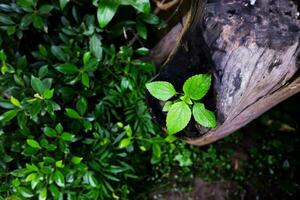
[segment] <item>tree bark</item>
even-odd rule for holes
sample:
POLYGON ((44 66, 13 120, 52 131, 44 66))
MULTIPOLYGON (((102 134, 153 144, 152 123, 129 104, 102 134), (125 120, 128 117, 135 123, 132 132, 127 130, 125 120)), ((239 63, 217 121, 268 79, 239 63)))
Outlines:
MULTIPOLYGON (((216 129, 207 129, 198 125, 193 120, 181 135, 191 144, 200 145, 209 144, 226 136, 247 124, 277 104, 300 91, 299 61, 300 50, 299 46, 300 36, 300 27, 299 14, 296 1, 288 0, 258 0, 252 5, 249 0, 211 0, 207 1, 195 0, 193 4, 182 32, 175 49, 158 75, 155 80, 169 81, 174 84, 177 90, 181 90, 184 81, 189 77, 195 74, 211 72, 214 76, 213 88, 204 100, 206 106, 217 113, 218 125, 216 129)), ((161 125, 165 126, 165 115, 161 110, 161 103, 148 95, 147 99, 154 117, 161 125)))

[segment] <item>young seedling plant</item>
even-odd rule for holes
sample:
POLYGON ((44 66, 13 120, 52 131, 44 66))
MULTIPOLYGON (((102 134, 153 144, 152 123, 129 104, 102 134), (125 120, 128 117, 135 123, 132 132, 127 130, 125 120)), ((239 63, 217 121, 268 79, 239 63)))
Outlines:
POLYGON ((167 112, 166 123, 168 134, 174 134, 179 132, 183 130, 188 124, 191 119, 192 115, 197 123, 204 127, 211 128, 216 127, 217 123, 215 115, 213 112, 206 109, 204 104, 199 101, 207 94, 207 93, 211 85, 211 74, 199 74, 191 77, 186 80, 183 86, 183 93, 179 93, 175 90, 174 86, 170 83, 165 81, 157 81, 145 84, 147 89, 153 97, 165 102, 163 109, 163 112, 167 112))

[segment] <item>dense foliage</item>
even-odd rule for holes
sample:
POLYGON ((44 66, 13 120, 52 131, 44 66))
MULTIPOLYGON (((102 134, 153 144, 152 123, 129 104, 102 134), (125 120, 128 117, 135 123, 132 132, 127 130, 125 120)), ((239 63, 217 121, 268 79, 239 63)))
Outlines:
MULTIPOLYGON (((150 0, 95 0, 91 1, 79 0, 72 1, 66 0, 10 0, 0 2, 0 174, 0 199, 129 199, 143 199, 155 188, 187 188, 179 184, 184 182, 186 177, 194 177, 199 176, 207 180, 224 180, 228 179, 239 182, 242 191, 247 187, 247 183, 257 171, 263 174, 270 169, 274 170, 271 176, 266 175, 270 184, 282 177, 273 175, 284 165, 284 170, 291 169, 285 173, 293 178, 298 165, 285 156, 292 152, 296 153, 296 149, 287 149, 285 145, 296 146, 299 140, 284 143, 274 138, 270 144, 267 138, 259 135, 259 143, 250 156, 256 161, 250 165, 242 164, 241 170, 233 170, 232 159, 235 150, 233 146, 241 143, 242 137, 238 135, 212 146, 203 148, 191 147, 180 141, 176 141, 174 136, 165 137, 152 121, 144 99, 145 85, 155 73, 155 67, 150 63, 143 62, 137 59, 149 51, 143 44, 149 44, 147 29, 166 26, 164 22, 151 13, 150 0), (279 151, 282 156, 276 157, 279 151)), ((278 189, 285 194, 295 194, 295 183, 291 183, 278 189)))

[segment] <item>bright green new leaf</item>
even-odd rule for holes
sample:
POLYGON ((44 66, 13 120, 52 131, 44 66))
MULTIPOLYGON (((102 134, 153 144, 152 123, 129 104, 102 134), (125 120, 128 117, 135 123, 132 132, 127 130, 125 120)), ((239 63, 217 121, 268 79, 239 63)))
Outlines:
POLYGON ((31 139, 27 139, 26 141, 28 145, 32 147, 32 148, 41 149, 41 147, 39 143, 35 140, 31 139))
POLYGON ((62 73, 67 74, 75 74, 79 72, 79 70, 74 64, 70 63, 64 63, 66 64, 61 64, 56 67, 56 70, 62 73))
POLYGON ((45 86, 44 84, 40 79, 33 76, 31 76, 31 86, 35 92, 39 93, 41 96, 45 91, 45 86))
POLYGON ((16 110, 11 110, 9 111, 8 111, 4 113, 0 116, 0 121, 4 122, 5 123, 10 121, 17 115, 18 111, 16 110))
POLYGON ((51 99, 52 98, 54 93, 54 89, 49 90, 51 89, 46 89, 42 96, 46 99, 51 99))
POLYGON ((21 104, 18 99, 17 99, 12 96, 10 97, 10 101, 14 106, 19 107, 21 107, 21 104))
POLYGON ((154 143, 152 146, 152 152, 154 157, 159 158, 161 157, 161 149, 159 145, 160 144, 154 143))
POLYGON ((115 14, 118 8, 119 4, 119 2, 115 0, 100 0, 97 12, 97 17, 100 27, 103 28, 111 21, 115 14))
POLYGON ((157 81, 155 82, 147 83, 146 86, 151 95, 160 100, 165 101, 166 101, 173 97, 176 93, 176 91, 174 87, 171 83, 163 81, 157 81))
POLYGON ((164 106, 162 111, 164 112, 168 112, 171 108, 171 107, 173 104, 173 102, 169 101, 167 101, 164 106))
POLYGON ((87 73, 83 73, 81 77, 81 81, 84 86, 88 88, 90 86, 90 82, 89 75, 87 73))
POLYGON ((119 145, 120 150, 121 148, 125 148, 130 145, 131 141, 131 138, 126 138, 122 140, 121 141, 119 145))
POLYGON ((81 162, 83 158, 81 157, 73 156, 71 160, 72 163, 76 165, 81 163, 81 162))
POLYGON ((66 115, 71 118, 74 119, 81 119, 81 116, 76 112, 78 111, 74 111, 76 110, 70 108, 66 108, 66 115))
POLYGON ((183 90, 185 94, 189 97, 194 100, 199 100, 204 97, 207 93, 210 87, 211 83, 211 75, 207 74, 199 74, 201 75, 197 75, 193 76, 186 80, 183 86, 183 90))
POLYGON ((193 107, 193 115, 196 122, 205 127, 213 128, 216 127, 217 123, 216 118, 214 113, 206 109, 205 108, 204 104, 200 103, 196 103, 193 107))
POLYGON ((67 132, 65 132, 61 135, 61 139, 68 142, 72 142, 74 140, 75 136, 75 135, 72 134, 67 132))
POLYGON ((178 102, 174 104, 173 104, 167 115, 166 126, 167 124, 167 129, 169 134, 173 134, 181 131, 186 127, 191 118, 191 111, 188 105, 184 102, 178 102))

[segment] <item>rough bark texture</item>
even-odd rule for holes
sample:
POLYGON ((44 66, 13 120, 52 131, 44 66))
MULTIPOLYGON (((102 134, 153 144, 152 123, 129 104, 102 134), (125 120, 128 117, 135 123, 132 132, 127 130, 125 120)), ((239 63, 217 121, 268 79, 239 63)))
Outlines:
MULTIPOLYGON (((216 129, 208 130, 191 122, 185 132, 185 136, 188 136, 187 141, 192 144, 201 145, 208 144, 226 136, 253 120, 269 109, 287 98, 300 91, 299 60, 300 23, 296 2, 289 0, 257 0, 253 6, 249 0, 211 0, 207 1, 195 0, 181 38, 176 48, 155 80, 164 80, 173 83, 177 89, 181 89, 183 82, 193 74, 211 72, 214 76, 214 87, 204 102, 212 110, 216 111, 218 118, 218 125, 216 129)), ((161 111, 161 104, 153 98, 147 97, 153 113, 159 123, 164 124, 165 116, 161 111)))

